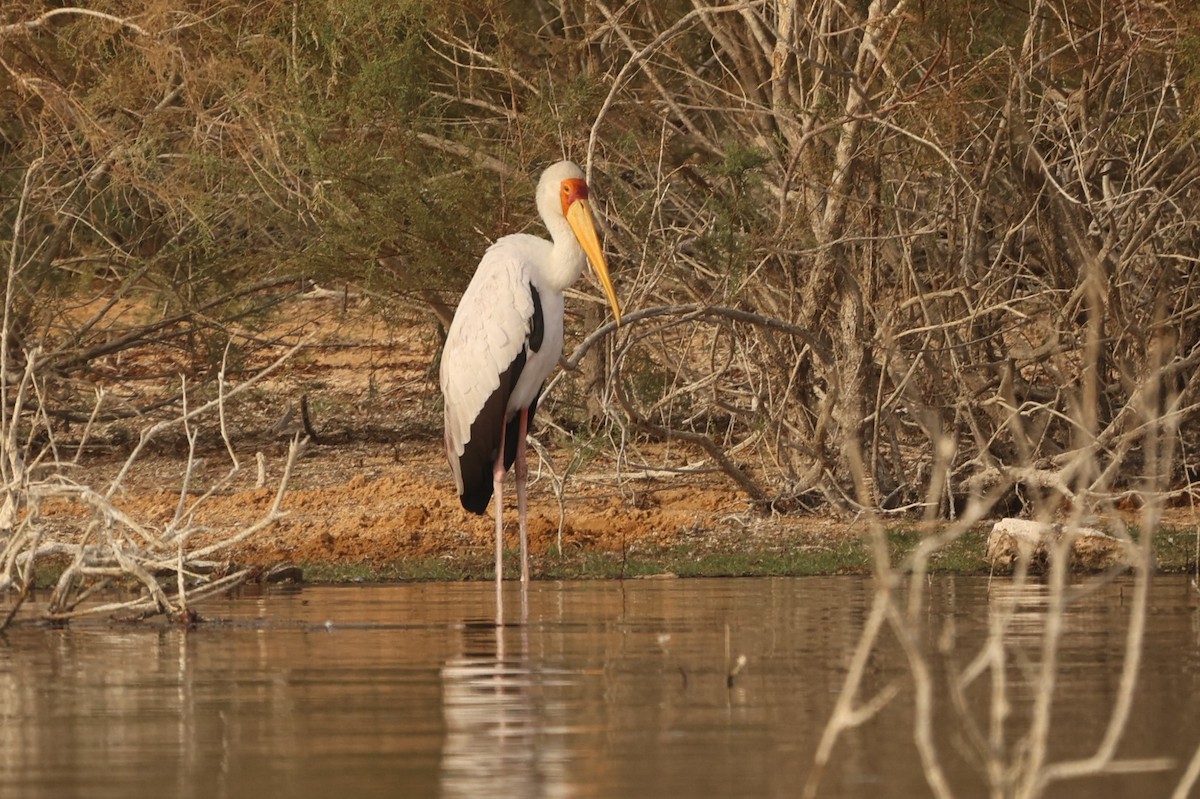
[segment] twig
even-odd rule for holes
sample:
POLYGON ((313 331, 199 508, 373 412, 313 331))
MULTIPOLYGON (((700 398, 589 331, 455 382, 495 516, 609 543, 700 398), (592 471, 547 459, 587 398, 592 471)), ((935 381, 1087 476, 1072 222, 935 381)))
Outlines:
POLYGON ((303 429, 309 440, 318 445, 322 443, 314 428, 310 416, 307 395, 305 392, 300 398, 300 406, 303 429))
MULTIPOLYGON (((822 361, 829 361, 831 356, 827 349, 811 332, 785 321, 730 307, 689 304, 643 308, 629 313, 622 317, 621 329, 625 329, 642 320, 664 316, 675 317, 670 324, 681 324, 699 319, 724 318, 786 333, 804 341, 822 361)), ((598 328, 584 339, 563 363, 564 368, 574 370, 588 351, 606 336, 616 331, 618 327, 615 321, 610 321, 598 328)))
POLYGON ((0 26, 0 37, 10 36, 19 33, 25 33, 34 31, 57 17, 67 15, 89 17, 117 24, 143 36, 152 36, 148 31, 126 18, 120 17, 100 11, 78 7, 64 7, 50 10, 31 20, 0 26))

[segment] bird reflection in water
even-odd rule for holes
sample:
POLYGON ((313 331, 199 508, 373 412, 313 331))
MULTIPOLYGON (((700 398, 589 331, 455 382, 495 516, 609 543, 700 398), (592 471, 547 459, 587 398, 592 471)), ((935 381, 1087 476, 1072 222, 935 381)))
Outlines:
POLYGON ((550 730, 564 709, 551 707, 546 694, 547 670, 533 666, 530 659, 527 591, 521 588, 521 624, 505 626, 502 619, 469 621, 463 625, 461 654, 446 661, 442 666, 443 710, 446 732, 440 768, 442 796, 478 797, 486 795, 512 797, 552 796, 567 788, 567 753, 563 738, 550 730))

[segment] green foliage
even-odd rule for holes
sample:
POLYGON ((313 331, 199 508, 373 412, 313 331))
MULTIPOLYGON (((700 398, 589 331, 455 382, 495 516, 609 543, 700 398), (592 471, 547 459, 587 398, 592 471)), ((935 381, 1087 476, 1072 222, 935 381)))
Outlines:
MULTIPOLYGON (((202 370, 234 335, 267 317, 285 277, 364 286, 380 297, 462 288, 487 244, 504 233, 538 229, 530 201, 538 168, 565 155, 582 161, 594 125, 598 132, 592 167, 619 291, 643 306, 732 306, 748 318, 703 317, 695 325, 736 358, 714 360, 670 336, 636 338, 654 316, 616 335, 631 346, 612 350, 634 400, 648 409, 674 391, 655 423, 687 425, 766 472, 748 477, 785 505, 798 496, 857 497, 843 453, 865 441, 870 483, 899 504, 921 502, 943 432, 956 446, 952 495, 1013 459, 1060 463, 1080 428, 1108 436, 1102 448, 1140 466, 1129 387, 1158 370, 1145 356, 1162 323, 1177 344, 1171 372, 1196 340, 1195 285, 1187 269, 1200 237, 1193 188, 1200 54, 1196 11, 1174 1, 1113 15, 1097 0, 1065 0, 1035 19, 1026 5, 929 1, 868 23, 865 3, 797 6, 786 48, 750 14, 678 0, 627 3, 611 18, 598 4, 392 0, 190 4, 158 0, 124 22, 64 13, 28 31, 9 27, 0 41, 0 220, 9 231, 25 201, 24 229, 14 240, 13 352, 38 344, 75 369, 111 340, 139 341, 136 326, 171 320, 153 344, 187 351, 202 370), (97 303, 119 296, 98 321, 67 308, 62 298, 89 292, 97 303), (1075 419, 1093 375, 1102 389, 1085 425, 1075 419), (1099 264, 1104 308, 1088 308, 1090 264, 1099 264), (1083 343, 1093 334, 1105 343, 1094 364, 1083 364, 1083 343), (1019 447, 1007 409, 1032 427, 1019 447)), ((39 18, 43 4, 19 0, 4 7, 2 23, 39 18)), ((128 5, 103 1, 88 8, 120 16, 128 5)))
POLYGON ((748 184, 753 171, 758 169, 769 163, 768 155, 760 149, 737 141, 732 141, 724 149, 724 161, 716 168, 716 173, 729 179, 736 188, 744 191, 748 184))
POLYGON ((944 42, 948 46, 954 48, 955 56, 965 61, 988 56, 998 47, 1020 48, 1029 20, 1029 7, 1016 4, 1000 3, 963 3, 956 0, 934 0, 920 4, 920 13, 915 18, 914 31, 944 42))
MULTIPOLYGON (((118 335, 137 343, 120 303, 85 327, 61 305, 41 300, 98 290, 171 316, 182 314, 187 336, 171 335, 190 344, 198 367, 205 370, 229 338, 220 329, 226 319, 249 325, 262 315, 244 300, 277 275, 354 281, 385 292, 462 285, 488 241, 515 221, 491 213, 507 202, 496 176, 464 163, 461 156, 421 146, 415 134, 427 130, 443 141, 485 151, 446 116, 464 111, 454 99, 454 69, 431 43, 450 36, 466 5, 416 1, 383 3, 332 1, 296 4, 222 4, 203 13, 167 2, 124 24, 76 14, 61 15, 26 34, 11 31, 0 39, 0 146, 6 168, 0 171, 0 219, 11 231, 24 193, 24 236, 14 243, 18 266, 12 332, 26 347, 38 343, 80 367, 93 345, 118 335)), ((5 20, 36 20, 44 9, 32 2, 6 9, 5 20)), ((274 302, 266 296, 256 306, 266 311, 274 302)), ((123 8, 93 8, 120 16, 123 8)))
POLYGON ((1180 37, 1179 48, 1179 69, 1190 101, 1189 116, 1194 126, 1200 127, 1197 122, 1200 117, 1200 11, 1194 10, 1185 15, 1182 27, 1184 34, 1180 37))
POLYGON ((629 369, 629 384, 633 391, 633 396, 641 407, 647 407, 653 404, 666 393, 669 383, 669 375, 652 359, 644 352, 638 351, 630 355, 627 359, 627 365, 629 369))
POLYGON ((697 241, 704 260, 711 265, 720 265, 732 285, 739 284, 747 266, 756 260, 768 229, 769 219, 762 210, 769 203, 757 171, 770 161, 764 151, 733 140, 724 146, 724 159, 711 168, 714 189, 706 205, 712 214, 712 222, 697 241))
MULTIPOLYGON (((682 577, 793 576, 861 574, 871 570, 871 555, 866 542, 850 533, 832 537, 827 535, 785 534, 786 542, 748 545, 737 536, 711 536, 713 540, 727 541, 727 546, 699 547, 691 542, 635 553, 590 550, 571 547, 562 553, 533 557, 533 573, 539 579, 607 579, 672 574, 682 577)), ((481 550, 456 556, 363 565, 312 564, 304 567, 305 580, 316 582, 355 582, 402 579, 407 580, 490 579, 493 568, 490 551, 481 550)), ((938 550, 928 564, 930 574, 985 575, 992 571, 985 557, 988 532, 977 526, 938 550)), ((1182 572, 1194 569, 1195 532, 1165 529, 1155 537, 1156 561, 1163 572, 1182 572)), ((924 538, 920 531, 898 526, 887 532, 889 556, 893 564, 901 564, 924 538)), ((509 552, 510 564, 515 553, 509 552)))

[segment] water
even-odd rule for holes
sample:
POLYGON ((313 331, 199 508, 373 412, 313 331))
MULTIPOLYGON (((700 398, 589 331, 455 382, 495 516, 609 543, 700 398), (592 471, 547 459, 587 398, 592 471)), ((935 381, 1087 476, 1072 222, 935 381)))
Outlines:
MULTIPOLYGON (((24 625, 0 638, 0 796, 5 797, 426 797, 645 797, 798 796, 870 607, 871 583, 858 577, 534 583, 529 592, 526 623, 520 624, 517 585, 506 586, 511 622, 499 631, 490 623, 494 589, 488 583, 286 588, 209 603, 201 609, 214 622, 194 629, 90 622, 59 630, 24 625), (747 661, 730 686, 729 672, 741 655, 747 661)), ((1167 773, 1112 776, 1056 786, 1048 796, 1168 796, 1200 737, 1197 597, 1186 579, 1167 577, 1155 582, 1139 694, 1120 755, 1169 755, 1176 762, 1167 773)), ((1099 741, 1118 684, 1131 584, 1117 581, 1075 603, 1068 617, 1051 740, 1054 759, 1085 754, 1099 741)), ((822 797, 929 796, 912 736, 912 693, 900 647, 886 634, 867 665, 862 691, 868 697, 894 683, 900 692, 876 717, 840 738, 821 784, 822 797)), ((981 641, 990 615, 1011 602, 1006 583, 977 578, 937 578, 930 583, 929 636, 950 645, 944 657, 930 641, 935 670, 969 660, 981 641)), ((1010 638, 1014 737, 1027 717, 1026 675, 1036 662, 1045 594, 1036 585, 1024 594, 1010 638)), ((981 795, 983 785, 947 696, 938 691, 939 746, 952 785, 961 796, 981 795)), ((968 702, 982 708, 986 685, 969 690, 968 702)))

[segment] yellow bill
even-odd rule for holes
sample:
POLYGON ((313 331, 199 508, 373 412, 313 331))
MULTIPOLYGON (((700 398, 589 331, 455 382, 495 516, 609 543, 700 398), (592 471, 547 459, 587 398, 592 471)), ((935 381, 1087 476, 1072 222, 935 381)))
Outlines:
POLYGON ((617 325, 621 323, 621 314, 615 290, 610 277, 607 264, 599 242, 594 218, 586 199, 576 199, 570 206, 567 212, 567 220, 593 268, 599 280, 612 309, 617 325))

